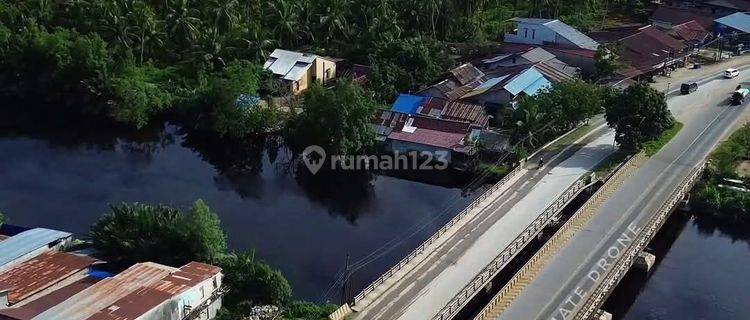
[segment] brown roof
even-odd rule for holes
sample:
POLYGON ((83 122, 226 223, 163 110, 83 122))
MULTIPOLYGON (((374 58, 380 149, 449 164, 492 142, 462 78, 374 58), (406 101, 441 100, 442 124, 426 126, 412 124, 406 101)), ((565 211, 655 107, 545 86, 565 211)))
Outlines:
POLYGON ((0 309, 0 320, 29 320, 64 301, 83 290, 97 283, 99 279, 90 277, 86 277, 62 288, 40 297, 22 305, 23 306, 4 309, 0 309))
POLYGON ((11 304, 15 304, 37 293, 62 281, 79 272, 88 268, 98 261, 94 258, 55 251, 49 251, 14 267, 0 274, 0 287, 10 290, 7 301, 11 304))
POLYGON ((661 6, 653 13, 650 19, 653 21, 664 22, 674 25, 682 24, 689 21, 694 20, 701 24, 705 29, 711 30, 713 26, 713 18, 704 14, 689 9, 677 8, 673 7, 661 6))
POLYGON ((486 112, 484 107, 479 105, 459 101, 455 101, 447 105, 447 108, 444 109, 442 117, 451 120, 468 121, 479 126, 484 127, 488 125, 490 116, 486 112))
POLYGON ((648 72, 659 66, 663 63, 680 56, 686 45, 653 26, 648 26, 640 29, 640 31, 619 41, 622 47, 620 55, 632 67, 619 71, 619 73, 631 77, 643 73, 648 72))
POLYGON ((476 80, 484 75, 480 70, 470 63, 466 63, 450 71, 450 72, 460 85, 466 85, 476 80))
POLYGON ((706 2, 706 4, 714 6, 727 8, 731 9, 735 9, 741 11, 750 11, 750 1, 746 0, 715 0, 706 2))
POLYGON ((692 20, 687 22, 673 27, 669 34, 678 39, 683 41, 700 42, 704 41, 710 34, 703 26, 694 20, 692 20))
POLYGON ((149 311, 167 301, 171 298, 207 280, 221 272, 221 268, 197 262, 191 262, 157 282, 134 291, 118 300, 109 306, 87 318, 87 320, 133 320, 143 315, 149 311))
POLYGON ((443 111, 448 103, 448 101, 444 99, 433 97, 427 97, 425 101, 422 105, 417 112, 420 114, 432 116, 439 116, 443 114, 443 111))
POLYGON ((408 142, 449 149, 456 150, 464 147, 462 143, 470 128, 469 122, 463 122, 418 116, 413 118, 412 126, 416 128, 413 132, 408 132, 402 131, 403 126, 394 129, 388 137, 388 139, 408 142))

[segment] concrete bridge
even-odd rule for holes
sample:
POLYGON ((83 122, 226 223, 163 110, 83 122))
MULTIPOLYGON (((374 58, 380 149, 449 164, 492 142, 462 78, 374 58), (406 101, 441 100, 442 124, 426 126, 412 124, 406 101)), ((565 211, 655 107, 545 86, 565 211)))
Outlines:
POLYGON ((721 80, 710 81, 693 95, 676 97, 670 100, 670 107, 676 117, 686 125, 677 136, 657 154, 650 158, 639 155, 630 160, 618 174, 605 184, 593 198, 577 212, 513 278, 478 316, 477 319, 598 319, 607 315, 600 307, 631 266, 639 260, 646 265, 654 258, 642 251, 700 176, 707 157, 717 144, 724 139, 739 122, 746 119, 750 113, 747 106, 729 106, 725 100, 740 80, 721 80))

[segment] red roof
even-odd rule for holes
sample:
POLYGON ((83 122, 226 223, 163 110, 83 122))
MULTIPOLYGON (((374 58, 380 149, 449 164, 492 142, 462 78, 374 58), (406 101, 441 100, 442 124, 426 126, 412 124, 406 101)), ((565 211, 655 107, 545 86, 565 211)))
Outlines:
POLYGON ((678 39, 685 41, 696 41, 701 42, 705 40, 710 34, 702 25, 694 20, 692 20, 687 22, 673 27, 669 34, 678 39))
POLYGON ((462 143, 470 128, 470 124, 466 122, 453 121, 427 117, 414 117, 411 126, 417 128, 412 132, 403 131, 404 125, 394 129, 392 133, 388 136, 389 139, 414 143, 437 147, 447 149, 455 149, 463 147, 462 143))
POLYGON ((703 26, 706 30, 712 30, 713 26, 713 17, 688 9, 678 8, 665 6, 661 6, 653 13, 650 19, 652 21, 668 23, 672 25, 679 25, 694 20, 703 26))
POLYGON ((82 256, 56 251, 49 251, 14 267, 0 274, 0 287, 10 290, 7 301, 11 304, 15 304, 41 291, 67 279, 77 273, 86 269, 97 262, 99 260, 86 256, 82 256))
POLYGON ((99 279, 90 277, 86 277, 64 287, 26 303, 19 307, 0 309, 0 319, 5 320, 29 320, 70 298, 72 296, 88 288, 97 283, 99 279))

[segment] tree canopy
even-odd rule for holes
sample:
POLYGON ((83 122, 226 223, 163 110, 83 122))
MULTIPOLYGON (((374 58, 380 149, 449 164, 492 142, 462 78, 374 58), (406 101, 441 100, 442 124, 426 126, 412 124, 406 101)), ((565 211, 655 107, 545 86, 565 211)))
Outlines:
POLYGON ((609 99, 606 110, 606 119, 610 127, 616 130, 615 140, 623 149, 635 151, 642 149, 644 142, 658 139, 665 130, 672 128, 675 122, 667 105, 665 95, 654 89, 646 83, 641 82, 631 86, 609 99))
POLYGON ((105 259, 123 265, 131 265, 138 262, 151 261, 172 266, 180 266, 191 261, 210 262, 216 261, 226 252, 226 236, 221 228, 218 216, 202 201, 198 200, 185 214, 177 209, 161 205, 155 206, 137 203, 114 205, 110 207, 110 213, 103 216, 91 229, 89 234, 93 247, 98 250, 105 259))

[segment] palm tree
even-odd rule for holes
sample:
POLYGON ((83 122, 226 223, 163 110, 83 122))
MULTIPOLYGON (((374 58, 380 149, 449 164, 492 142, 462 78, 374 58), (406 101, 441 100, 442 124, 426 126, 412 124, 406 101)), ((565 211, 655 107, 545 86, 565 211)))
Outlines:
POLYGON ((168 12, 166 21, 170 36, 172 37, 181 45, 188 48, 192 46, 195 42, 199 33, 201 21, 198 17, 198 13, 196 9, 190 7, 187 0, 168 0, 167 6, 168 8, 168 12))

